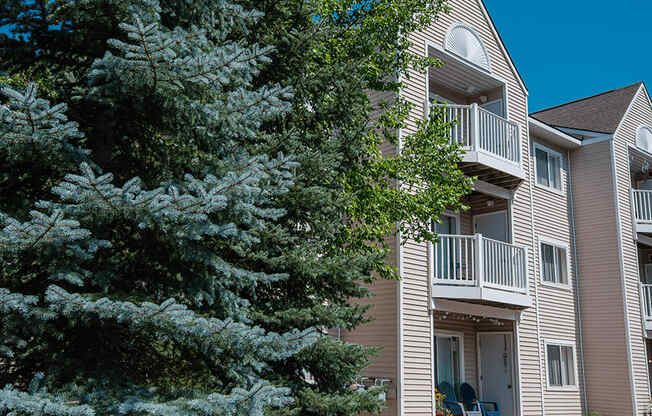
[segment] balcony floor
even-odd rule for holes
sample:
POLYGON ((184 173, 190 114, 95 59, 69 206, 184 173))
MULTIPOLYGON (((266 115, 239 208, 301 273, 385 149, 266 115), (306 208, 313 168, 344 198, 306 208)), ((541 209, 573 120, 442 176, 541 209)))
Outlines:
POLYGON ((525 179, 525 173, 521 166, 510 162, 487 152, 467 150, 464 155, 461 167, 465 174, 478 177, 478 179, 506 189, 515 189, 521 181, 525 179))
POLYGON ((502 305, 509 307, 524 308, 528 308, 532 306, 532 301, 530 296, 525 294, 506 291, 487 287, 469 286, 440 285, 435 284, 433 288, 433 297, 436 298, 446 299, 463 300, 502 305))

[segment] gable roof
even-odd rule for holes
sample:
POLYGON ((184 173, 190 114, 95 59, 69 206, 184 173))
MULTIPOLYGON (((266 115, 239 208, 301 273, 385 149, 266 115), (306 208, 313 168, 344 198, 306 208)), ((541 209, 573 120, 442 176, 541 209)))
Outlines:
POLYGON ((529 93, 528 89, 521 74, 516 66, 512 57, 507 48, 503 39, 498 30, 492 17, 487 8, 484 0, 479 0, 479 2, 481 9, 497 39, 499 45, 501 49, 506 57, 508 62, 516 77, 519 84, 523 90, 523 91, 527 96, 529 93))
POLYGON ((532 113, 531 117, 558 128, 568 128, 592 131, 607 134, 615 133, 637 92, 643 83, 639 82, 622 88, 612 90, 532 113))

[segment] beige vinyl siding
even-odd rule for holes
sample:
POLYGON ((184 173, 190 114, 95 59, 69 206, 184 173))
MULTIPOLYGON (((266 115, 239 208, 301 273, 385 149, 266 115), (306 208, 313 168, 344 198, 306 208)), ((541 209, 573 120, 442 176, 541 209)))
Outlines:
POLYGON ((619 255, 614 198, 610 140, 581 147, 571 153, 571 164, 573 168, 573 192, 577 245, 577 263, 579 270, 579 281, 588 410, 598 412, 603 415, 632 414, 630 387, 624 324, 622 290, 620 279, 619 255))
POLYGON ((638 408, 641 413, 647 410, 649 398, 648 374, 644 327, 642 326, 641 313, 638 259, 636 244, 634 240, 630 196, 631 185, 628 146, 635 146, 637 129, 642 125, 652 125, 652 110, 645 89, 641 86, 615 137, 614 142, 620 222, 622 231, 622 257, 624 269, 624 281, 626 294, 627 320, 629 326, 630 342, 634 388, 638 408))
MULTIPOLYGON (((378 356, 373 359, 371 365, 362 371, 361 375, 365 376, 389 378, 393 382, 387 396, 387 408, 383 411, 382 416, 394 416, 398 414, 398 342, 399 338, 398 323, 398 285, 397 281, 377 280, 371 285, 367 285, 374 297, 367 299, 355 300, 359 305, 374 305, 366 315, 374 319, 372 322, 361 326, 350 332, 345 332, 342 336, 344 341, 368 346, 383 347, 378 356)), ((371 91, 369 95, 370 104, 374 110, 378 110, 380 102, 393 100, 393 93, 371 91)), ((381 151, 384 156, 389 156, 396 153, 396 146, 388 142, 381 144, 381 151)), ((397 267, 397 256, 394 248, 387 261, 393 266, 397 267)), ((396 247, 396 237, 389 237, 385 240, 390 247, 396 247)), ((377 117, 377 111, 372 112, 372 118, 377 117)))
MULTIPOLYGON (((562 194, 537 186, 533 188, 533 206, 535 231, 537 242, 533 255, 535 261, 539 298, 538 304, 540 316, 540 332, 543 357, 542 375, 545 392, 545 405, 546 415, 583 415, 581 355, 580 351, 575 288, 575 260, 573 254, 573 239, 570 204, 569 181, 570 173, 567 152, 534 136, 533 142, 562 154, 561 173, 562 194), (545 340, 553 340, 573 342, 575 347, 575 360, 578 370, 578 388, 573 391, 556 391, 547 389, 547 360, 544 344, 545 340), (538 242, 539 238, 551 239, 567 245, 567 259, 570 271, 568 288, 551 287, 542 283, 540 248, 538 242)), ((534 150, 530 155, 529 162, 533 172, 536 161, 534 150)))
MULTIPOLYGON (((342 339, 347 342, 368 346, 383 347, 378 356, 373 359, 371 365, 360 373, 364 376, 388 378, 392 380, 392 391, 388 391, 387 400, 387 407, 381 415, 386 416, 397 416, 397 409, 398 353, 398 341, 399 337, 397 312, 398 308, 398 283, 393 280, 384 280, 380 279, 368 286, 373 294, 373 298, 356 300, 359 305, 374 305, 367 315, 373 318, 372 322, 359 326, 354 331, 342 333, 342 339)), ((389 263, 395 266, 396 262, 389 259, 389 263)), ((394 239, 390 239, 390 244, 394 244, 394 239)))
MULTIPOLYGON (((404 360, 405 415, 423 415, 432 413, 432 370, 429 361, 432 346, 428 294, 428 270, 427 245, 408 241, 404 248, 403 288, 404 292, 403 324, 405 333, 404 360)), ((452 24, 462 22, 472 27, 479 34, 490 56, 492 72, 506 81, 508 92, 508 118, 521 126, 523 160, 529 152, 529 144, 527 139, 527 99, 516 74, 510 66, 508 58, 501 48, 499 39, 494 35, 489 21, 483 11, 483 6, 479 0, 454 0, 449 3, 453 12, 441 16, 437 22, 425 31, 409 35, 413 43, 412 52, 422 56, 426 55, 426 41, 442 47, 446 33, 452 24)), ((536 329, 536 315, 533 308, 522 312, 520 328, 520 356, 522 379, 521 391, 525 415, 541 415, 541 386, 536 329)), ((523 182, 516 192, 513 213, 514 243, 528 246, 531 254, 533 241, 531 225, 529 185, 523 182)), ((417 120, 423 117, 424 104, 427 98, 426 75, 415 71, 407 82, 407 86, 401 93, 401 97, 414 104, 404 134, 415 132, 417 120)), ((533 262, 530 254, 529 275, 533 274, 533 262)), ((530 278, 531 293, 533 293, 533 282, 530 278)), ((526 164, 524 168, 527 176, 529 168, 526 164)))

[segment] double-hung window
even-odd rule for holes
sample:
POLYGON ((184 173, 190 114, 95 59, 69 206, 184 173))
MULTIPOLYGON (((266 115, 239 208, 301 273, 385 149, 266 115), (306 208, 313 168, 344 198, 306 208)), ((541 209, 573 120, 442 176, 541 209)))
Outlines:
POLYGON ((546 344, 547 369, 548 375, 548 387, 554 389, 574 388, 577 386, 576 379, 575 359, 574 352, 574 347, 572 343, 568 342, 548 341, 546 344))
POLYGON ((544 283, 555 285, 568 286, 569 282, 568 259, 568 245, 550 240, 540 239, 541 273, 542 279, 544 283))
POLYGON ((536 183, 541 186, 562 192, 561 176, 562 158, 561 154, 535 143, 536 175, 536 183))

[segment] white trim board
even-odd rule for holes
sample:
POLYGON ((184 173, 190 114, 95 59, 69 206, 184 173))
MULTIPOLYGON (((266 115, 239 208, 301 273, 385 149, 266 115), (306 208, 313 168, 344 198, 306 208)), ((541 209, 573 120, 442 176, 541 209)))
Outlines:
POLYGON ((528 117, 528 121, 531 133, 536 137, 547 140, 556 145, 566 148, 579 148, 583 142, 554 127, 548 125, 532 117, 528 117))

